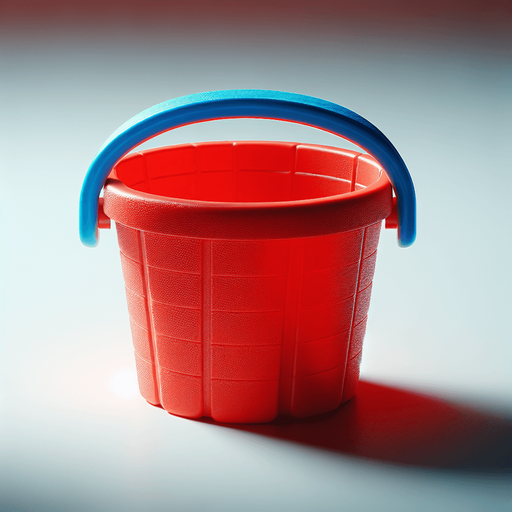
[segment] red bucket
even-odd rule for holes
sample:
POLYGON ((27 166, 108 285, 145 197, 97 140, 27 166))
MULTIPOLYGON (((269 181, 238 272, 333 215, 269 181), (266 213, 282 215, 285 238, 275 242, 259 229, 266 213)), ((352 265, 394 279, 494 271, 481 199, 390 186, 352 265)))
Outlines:
POLYGON ((283 413, 301 417, 332 410, 355 394, 381 223, 392 211, 392 188, 386 175, 371 157, 333 148, 288 143, 232 142, 186 145, 150 150, 123 158, 116 167, 104 190, 104 212, 116 222, 141 393, 148 402, 185 417, 209 416, 221 422, 266 422, 283 413))
POLYGON ((369 155, 324 146, 277 142, 215 142, 166 147, 131 154, 118 161, 104 187, 103 214, 116 221, 140 390, 147 401, 174 414, 191 418, 207 416, 221 422, 269 422, 279 415, 303 417, 330 411, 351 398, 356 391, 381 222, 393 212, 392 186, 381 166, 369 155))

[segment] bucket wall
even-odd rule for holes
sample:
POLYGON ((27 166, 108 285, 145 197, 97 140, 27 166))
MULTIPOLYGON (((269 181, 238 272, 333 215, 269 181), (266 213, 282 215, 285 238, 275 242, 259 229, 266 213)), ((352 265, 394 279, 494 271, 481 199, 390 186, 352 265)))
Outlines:
POLYGON ((279 415, 303 417, 332 410, 353 396, 356 390, 381 222, 356 230, 323 236, 281 240, 212 240, 173 236, 138 230, 116 222, 141 395, 150 403, 161 406, 170 413, 192 418, 208 416, 220 422, 267 422, 279 415))

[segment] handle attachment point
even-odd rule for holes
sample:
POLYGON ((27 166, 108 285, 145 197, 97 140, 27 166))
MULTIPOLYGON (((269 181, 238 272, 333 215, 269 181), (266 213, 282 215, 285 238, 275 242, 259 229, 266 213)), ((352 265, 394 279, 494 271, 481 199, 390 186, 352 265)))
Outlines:
POLYGON ((385 229, 397 229, 398 227, 398 217, 397 200, 396 196, 394 197, 393 198, 393 208, 391 213, 385 220, 385 229))
POLYGON ((111 220, 105 213, 103 208, 104 200, 102 196, 100 199, 99 197, 98 208, 98 229, 111 229, 111 220))

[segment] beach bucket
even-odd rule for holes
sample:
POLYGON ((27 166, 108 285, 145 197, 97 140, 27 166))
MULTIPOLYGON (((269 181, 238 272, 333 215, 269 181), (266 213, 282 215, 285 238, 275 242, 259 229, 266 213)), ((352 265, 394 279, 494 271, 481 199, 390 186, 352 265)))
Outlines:
POLYGON ((145 400, 174 414, 191 418, 207 416, 221 422, 269 422, 279 415, 303 418, 332 410, 355 395, 379 236, 382 219, 391 227, 398 227, 400 245, 409 246, 415 238, 415 192, 405 164, 387 138, 369 122, 341 106, 306 96, 270 91, 247 90, 197 94, 165 102, 139 114, 114 133, 99 152, 84 182, 81 198, 81 238, 86 245, 96 245, 99 229, 116 222, 140 391, 145 400), (352 140, 372 155, 324 146, 297 143, 236 141, 186 144, 127 154, 135 146, 161 132, 193 122, 242 117, 271 118, 311 125, 352 140))

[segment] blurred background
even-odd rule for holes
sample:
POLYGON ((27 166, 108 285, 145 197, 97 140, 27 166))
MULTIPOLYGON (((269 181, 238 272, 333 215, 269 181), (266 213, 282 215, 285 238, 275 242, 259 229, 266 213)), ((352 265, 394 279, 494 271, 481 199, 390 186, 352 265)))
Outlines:
MULTIPOLYGON (((511 510, 510 461, 512 406, 511 250, 512 8, 509 1, 433 0, 429 2, 304 0, 189 2, 151 0, 101 1, 0 0, 0 476, 0 511, 165 510, 407 510, 511 510), (398 149, 414 177, 418 203, 418 240, 411 249, 398 249, 395 231, 382 231, 361 371, 361 394, 343 412, 304 427, 310 436, 291 435, 289 426, 253 431, 176 418, 146 404, 137 391, 127 312, 115 232, 103 230, 99 247, 87 250, 78 239, 78 198, 85 173, 99 147, 118 126, 143 109, 173 97, 210 90, 239 88, 273 89, 306 94, 339 103, 361 114, 382 130, 398 149), (335 440, 318 445, 328 422, 335 440), (447 460, 444 456, 458 437, 465 440, 447 460), (348 430, 359 435, 357 442, 340 441, 348 430), (393 415, 382 411, 386 403, 394 404, 393 415)), ((172 131, 146 143, 144 147, 207 140, 289 140, 354 148, 350 144, 326 133, 293 124, 258 120, 215 121, 172 131)))

